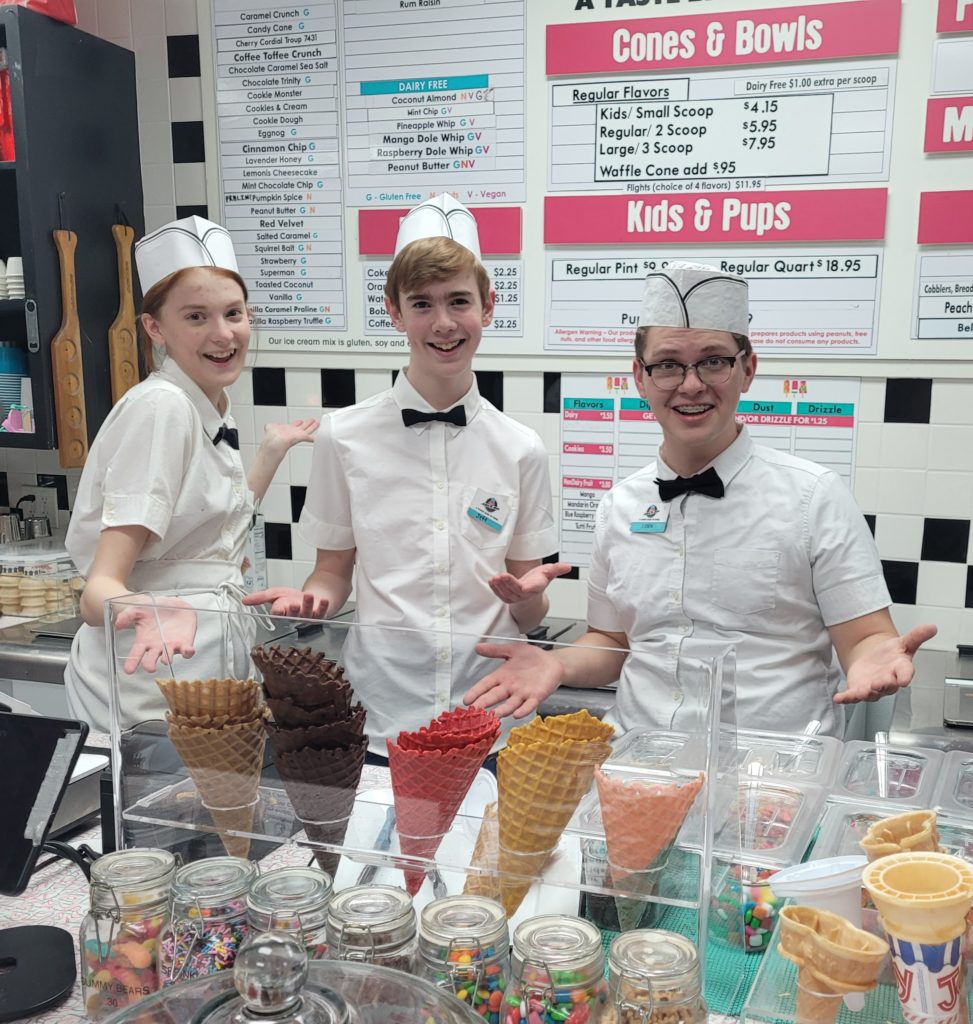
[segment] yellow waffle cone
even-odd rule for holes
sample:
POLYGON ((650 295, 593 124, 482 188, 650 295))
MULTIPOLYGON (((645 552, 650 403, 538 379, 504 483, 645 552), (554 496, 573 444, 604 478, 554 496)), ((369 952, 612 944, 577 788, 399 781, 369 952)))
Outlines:
MULTIPOLYGON (((259 716, 251 722, 217 729, 181 726, 170 721, 168 730, 170 740, 186 766, 203 803, 209 810, 218 828, 249 831, 252 827, 259 787, 265 741, 263 717, 259 716)), ((245 857, 249 850, 250 840, 226 836, 223 843, 232 855, 245 857)))
POLYGON ((262 699, 260 686, 255 680, 215 679, 190 680, 156 679, 173 715, 189 718, 226 716, 237 721, 247 720, 258 712, 262 699))
POLYGON ((500 900, 500 890, 499 879, 495 873, 498 867, 499 841, 498 803, 492 802, 485 807, 481 824, 469 866, 488 869, 491 874, 471 873, 467 875, 463 892, 467 894, 484 896, 496 900, 500 900))
POLYGON ((933 809, 907 812, 877 821, 872 824, 859 844, 870 862, 895 853, 924 851, 940 852, 936 813, 933 809))
POLYGON ((882 939, 854 926, 844 918, 831 912, 801 905, 789 905, 780 910, 779 952, 830 989, 844 993, 868 991, 875 986, 878 973, 887 952, 887 943, 882 939))
POLYGON ((527 725, 512 730, 508 738, 508 746, 524 743, 562 740, 563 739, 588 742, 606 742, 614 735, 614 728, 591 715, 587 710, 583 709, 570 715, 549 716, 545 718, 535 717, 527 725))

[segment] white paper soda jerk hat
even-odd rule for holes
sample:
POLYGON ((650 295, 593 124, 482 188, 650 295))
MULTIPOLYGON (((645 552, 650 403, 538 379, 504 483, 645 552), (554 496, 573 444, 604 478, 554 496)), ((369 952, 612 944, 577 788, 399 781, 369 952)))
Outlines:
POLYGON ((657 326, 717 330, 750 337, 748 283, 741 278, 724 273, 711 266, 684 261, 671 261, 663 271, 651 272, 646 276, 639 319, 639 327, 657 326))
POLYGON ((225 227, 196 216, 192 216, 170 223, 145 236, 135 244, 134 253, 140 282, 143 293, 167 276, 181 269, 205 266, 219 267, 239 273, 231 238, 225 227))
POLYGON ((445 193, 424 202, 410 210, 400 222, 395 248, 396 257, 409 243, 425 238, 448 237, 468 249, 480 260, 480 251, 477 226, 472 213, 461 203, 450 195, 445 193))

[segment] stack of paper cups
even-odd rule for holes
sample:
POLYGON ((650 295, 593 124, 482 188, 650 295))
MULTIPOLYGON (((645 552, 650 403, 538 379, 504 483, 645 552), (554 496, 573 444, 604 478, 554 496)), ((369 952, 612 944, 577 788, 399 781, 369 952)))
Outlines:
POLYGON ((10 256, 6 264, 6 277, 7 299, 21 299, 25 297, 25 288, 22 256, 10 256))
POLYGON ((864 869, 862 880, 877 908, 890 945, 898 996, 905 1020, 911 1024, 968 1024, 964 964, 961 950, 967 915, 973 903, 973 866, 958 857, 935 852, 911 852, 889 855, 873 862, 864 869))

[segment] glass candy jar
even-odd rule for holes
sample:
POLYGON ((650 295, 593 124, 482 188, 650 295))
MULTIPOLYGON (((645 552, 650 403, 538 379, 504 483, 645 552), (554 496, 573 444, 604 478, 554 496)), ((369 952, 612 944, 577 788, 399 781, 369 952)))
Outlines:
POLYGON ((80 933, 83 993, 86 1013, 91 1020, 100 1021, 117 1009, 134 1003, 158 989, 157 961, 160 935, 169 921, 169 894, 175 868, 175 857, 167 851, 152 849, 134 849, 108 853, 92 864, 90 883, 90 910, 82 922, 80 933))
POLYGON ((410 897, 404 889, 387 885, 361 885, 345 889, 334 896, 328 908, 326 934, 330 957, 336 960, 363 961, 412 973, 416 964, 417 937, 416 916, 410 897))
POLYGON ((326 929, 327 909, 332 897, 333 888, 331 876, 315 867, 285 867, 265 873, 254 880, 247 896, 247 913, 248 925, 252 932, 285 931, 297 932, 310 960, 320 959, 327 955, 326 929))
POLYGON ((163 986, 203 976, 232 967, 235 957, 248 933, 246 895, 257 873, 255 863, 236 857, 225 856, 210 858, 185 865, 177 870, 172 884, 171 901, 171 919, 162 939, 159 957, 159 976, 163 986))
POLYGON ((599 930, 590 922, 564 915, 544 915, 521 922, 514 932, 511 960, 511 979, 506 995, 502 1024, 599 1024, 604 1020, 608 999, 608 988, 604 976, 604 957, 599 930))
POLYGON ((419 958, 421 975, 451 992, 478 1011, 489 1024, 499 1022, 509 978, 509 934, 504 909, 496 900, 474 895, 454 895, 435 900, 422 909, 419 924, 419 958))
POLYGON ((609 984, 612 1009, 604 1024, 706 1024, 707 1010, 702 994, 699 965, 696 948, 688 939, 669 931, 646 929, 623 933, 612 942, 608 958, 609 984))

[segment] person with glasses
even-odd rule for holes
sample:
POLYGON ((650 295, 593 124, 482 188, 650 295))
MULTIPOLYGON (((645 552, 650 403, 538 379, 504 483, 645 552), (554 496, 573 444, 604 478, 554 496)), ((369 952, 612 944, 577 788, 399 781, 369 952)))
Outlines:
POLYGON ((935 626, 918 626, 900 637, 889 614, 890 599, 876 547, 863 516, 839 475, 822 466, 755 443, 746 426, 736 420, 738 400, 752 385, 758 361, 750 342, 747 282, 700 264, 676 262, 647 276, 632 366, 636 386, 663 431, 657 459, 615 486, 599 505, 588 585, 588 630, 575 647, 551 653, 503 644, 480 644, 479 653, 505 662, 468 692, 464 700, 516 718, 530 713, 560 685, 586 687, 618 683, 616 704, 606 717, 620 728, 699 729, 699 678, 690 668, 728 644, 736 646, 736 722, 798 733, 815 718, 824 734, 843 736, 845 704, 879 699, 912 681, 914 652, 937 632, 935 626))

